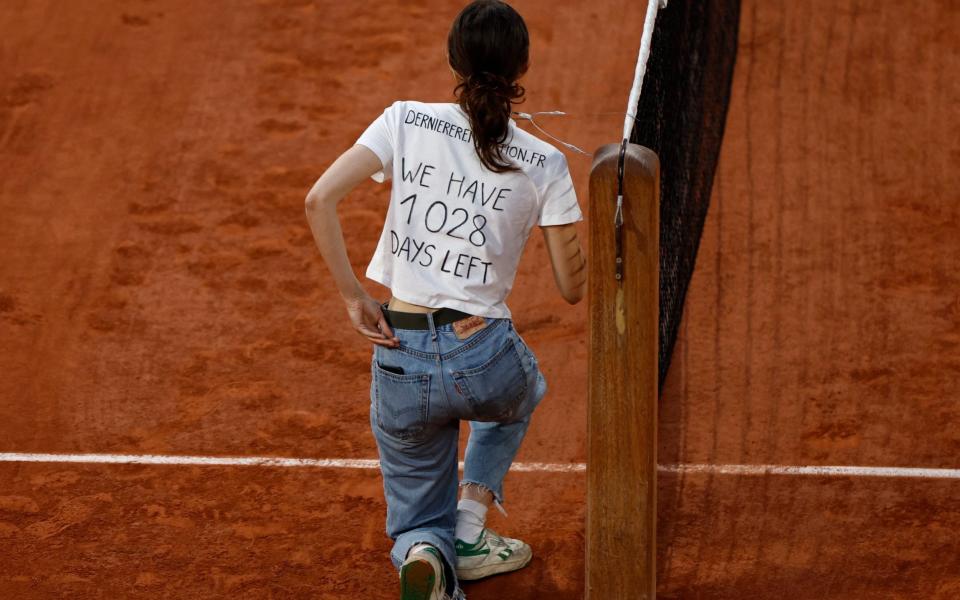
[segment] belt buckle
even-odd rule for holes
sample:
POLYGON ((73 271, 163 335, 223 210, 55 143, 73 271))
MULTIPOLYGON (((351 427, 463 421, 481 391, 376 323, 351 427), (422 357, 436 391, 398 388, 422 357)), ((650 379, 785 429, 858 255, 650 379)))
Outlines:
POLYGON ((486 320, 482 316, 472 315, 471 316, 460 319, 452 323, 453 327, 458 339, 462 340, 466 339, 487 326, 486 320))

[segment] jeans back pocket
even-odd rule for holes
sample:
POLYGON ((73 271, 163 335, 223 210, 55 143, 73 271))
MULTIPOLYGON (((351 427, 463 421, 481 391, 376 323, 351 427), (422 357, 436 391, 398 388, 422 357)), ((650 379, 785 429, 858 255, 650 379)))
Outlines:
POLYGON ((503 421, 511 418, 526 394, 527 386, 527 374, 524 368, 516 345, 511 337, 507 336, 503 344, 494 355, 478 366, 466 369, 454 370, 451 373, 459 391, 466 398, 474 413, 476 421, 503 421))
POLYGON ((374 372, 376 423, 384 433, 401 440, 417 440, 424 434, 429 419, 429 395, 431 374, 427 373, 398 374, 387 370, 375 360, 373 362, 374 372))

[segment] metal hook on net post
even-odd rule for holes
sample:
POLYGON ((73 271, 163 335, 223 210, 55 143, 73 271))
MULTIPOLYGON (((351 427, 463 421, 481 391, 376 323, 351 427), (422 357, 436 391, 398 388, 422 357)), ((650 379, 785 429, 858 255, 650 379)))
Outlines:
MULTIPOLYGON (((658 10, 666 8, 669 0, 650 0, 647 11, 636 70, 633 85, 628 103, 628 111, 638 107, 643 80, 646 70, 646 66, 651 50, 652 36, 658 10)), ((621 289, 623 284, 622 232, 622 222, 623 184, 625 156, 627 145, 632 134, 637 116, 628 112, 624 124, 624 133, 618 159, 618 191, 615 218, 616 236, 616 271, 615 276, 621 289)))
POLYGON ((624 168, 625 156, 628 140, 624 138, 620 148, 618 160, 617 183, 617 202, 614 220, 615 228, 615 246, 616 250, 615 267, 615 278, 622 287, 623 277, 622 238, 622 228, 623 220, 622 213, 624 168))

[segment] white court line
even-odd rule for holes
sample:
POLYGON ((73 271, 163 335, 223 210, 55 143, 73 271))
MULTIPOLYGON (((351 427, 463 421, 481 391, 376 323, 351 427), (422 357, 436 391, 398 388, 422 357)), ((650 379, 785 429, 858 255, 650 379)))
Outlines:
MULTIPOLYGON (((0 453, 0 462, 86 463, 119 464, 294 467, 358 469, 379 469, 379 461, 375 459, 322 459, 263 457, 230 457, 158 455, 104 454, 68 454, 0 453)), ((801 466, 726 464, 672 464, 658 466, 659 472, 695 474, 742 475, 768 475, 847 476, 888 478, 895 477, 949 479, 960 479, 960 469, 850 466, 801 466)), ((562 473, 583 472, 587 469, 584 463, 521 463, 511 465, 511 471, 526 472, 553 472, 562 473)))
POLYGON ((915 478, 960 479, 960 469, 891 467, 873 466, 806 466, 726 464, 678 464, 676 465, 659 465, 658 470, 662 472, 679 473, 699 473, 729 475, 767 475, 844 476, 887 478, 915 478))
MULTIPOLYGON (((322 459, 263 457, 227 457, 166 455, 90 454, 46 454, 24 453, 0 453, 0 462, 86 463, 121 464, 181 465, 224 466, 305 467, 355 469, 379 469, 379 461, 375 459, 322 459)), ((585 465, 581 463, 514 463, 511 467, 511 471, 529 472, 570 472, 585 471, 585 465)), ((463 469, 463 461, 458 464, 463 469)))

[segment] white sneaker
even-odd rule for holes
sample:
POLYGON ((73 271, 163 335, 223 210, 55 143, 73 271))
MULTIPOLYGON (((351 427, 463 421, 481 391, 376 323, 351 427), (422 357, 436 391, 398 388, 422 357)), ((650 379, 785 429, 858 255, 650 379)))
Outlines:
POLYGON ((457 555, 457 563, 456 572, 459 579, 468 581, 480 579, 488 576, 517 570, 527 565, 532 557, 532 550, 529 545, 520 540, 500 536, 488 528, 484 528, 478 540, 471 544, 459 539, 455 543, 457 555))
POLYGON ((400 569, 401 600, 467 600, 459 586, 452 597, 446 593, 446 582, 442 559, 439 550, 432 545, 420 544, 412 548, 400 569))

